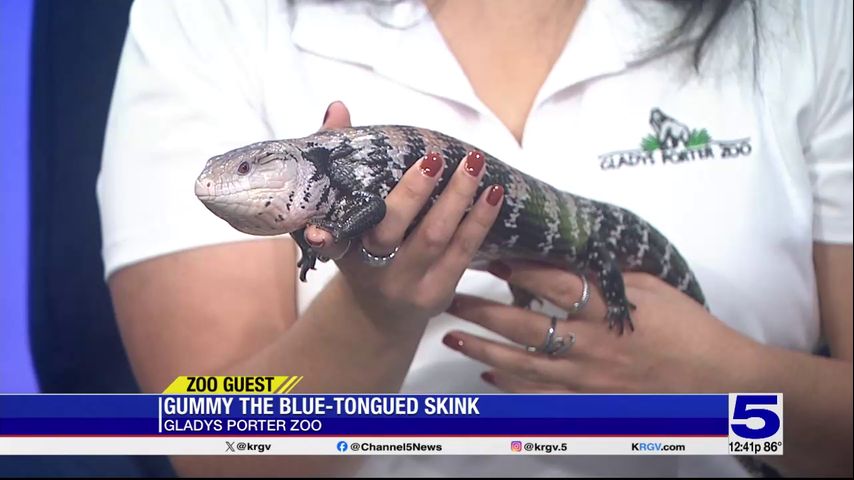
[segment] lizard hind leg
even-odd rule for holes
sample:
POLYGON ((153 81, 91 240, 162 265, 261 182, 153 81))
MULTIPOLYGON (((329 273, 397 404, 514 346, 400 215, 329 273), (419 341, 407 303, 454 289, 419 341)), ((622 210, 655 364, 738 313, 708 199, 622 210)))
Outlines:
POLYGON ((619 263, 612 252, 602 247, 593 251, 589 260, 589 268, 595 275, 597 285, 604 298, 607 308, 606 318, 611 329, 616 328, 619 334, 623 333, 626 328, 633 332, 634 328, 631 313, 637 307, 627 299, 622 273, 619 267, 619 263))

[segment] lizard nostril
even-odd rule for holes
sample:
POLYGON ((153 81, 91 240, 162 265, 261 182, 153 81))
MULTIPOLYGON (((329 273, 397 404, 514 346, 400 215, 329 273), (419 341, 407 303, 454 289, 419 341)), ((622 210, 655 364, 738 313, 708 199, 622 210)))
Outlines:
POLYGON ((211 194, 210 188, 211 182, 207 182, 207 185, 198 179, 195 184, 195 193, 197 197, 202 198, 210 196, 211 194))

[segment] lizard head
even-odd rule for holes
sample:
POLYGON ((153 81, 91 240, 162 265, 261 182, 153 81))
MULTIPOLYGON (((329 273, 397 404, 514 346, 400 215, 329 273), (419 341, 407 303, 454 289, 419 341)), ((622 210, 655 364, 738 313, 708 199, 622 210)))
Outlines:
POLYGON ((297 147, 286 141, 268 141, 248 145, 210 158, 195 183, 195 194, 209 210, 239 231, 254 235, 277 235, 289 233, 304 228, 310 219, 322 213, 318 188, 328 188, 328 178, 315 175, 315 165, 304 159, 297 147))

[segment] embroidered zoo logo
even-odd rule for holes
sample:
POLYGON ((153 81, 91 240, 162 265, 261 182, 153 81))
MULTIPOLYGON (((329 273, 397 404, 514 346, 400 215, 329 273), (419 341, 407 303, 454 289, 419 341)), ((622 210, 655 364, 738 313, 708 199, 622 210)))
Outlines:
POLYGON ((677 164, 694 161, 721 158, 733 158, 751 155, 752 149, 749 137, 731 140, 713 140, 707 129, 693 129, 667 115, 658 108, 653 108, 650 113, 649 122, 653 132, 641 140, 639 149, 611 152, 599 156, 601 170, 607 170, 645 165, 654 165, 677 164))

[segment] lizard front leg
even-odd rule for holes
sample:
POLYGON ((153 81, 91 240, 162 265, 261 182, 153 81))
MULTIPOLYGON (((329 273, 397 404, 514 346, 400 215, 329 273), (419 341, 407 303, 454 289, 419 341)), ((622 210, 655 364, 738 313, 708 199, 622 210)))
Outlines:
POLYGON ((307 271, 315 269, 316 262, 318 257, 316 253, 305 239, 305 228, 290 233, 293 239, 294 239, 301 251, 301 256, 297 264, 300 270, 299 278, 303 282, 307 282, 307 271))
MULTIPOLYGON (((338 200, 327 215, 313 219, 310 223, 329 232, 336 243, 342 240, 349 240, 359 236, 377 224, 384 218, 386 209, 384 200, 378 195, 362 191, 356 191, 338 200)), ((307 282, 307 271, 315 269, 318 256, 305 238, 305 228, 291 233, 301 250, 301 257, 298 263, 300 270, 300 281, 307 282)))
POLYGON ((363 191, 355 191, 348 195, 343 197, 333 206, 328 215, 313 220, 311 224, 328 231, 336 243, 342 240, 349 240, 360 236, 380 222, 385 217, 386 207, 384 200, 378 195, 363 191))

